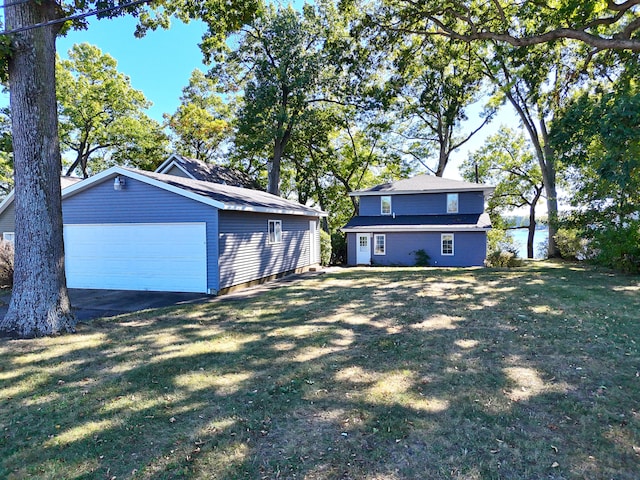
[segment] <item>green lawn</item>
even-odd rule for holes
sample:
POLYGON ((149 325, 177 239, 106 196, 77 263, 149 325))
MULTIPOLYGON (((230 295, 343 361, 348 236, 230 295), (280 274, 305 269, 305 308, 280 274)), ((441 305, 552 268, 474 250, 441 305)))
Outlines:
POLYGON ((320 275, 244 300, 228 300, 117 317, 80 325, 77 335, 25 341, 0 340, 0 478, 83 479, 247 478, 350 479, 635 479, 640 478, 640 279, 571 264, 535 262, 516 269, 353 268, 320 275))

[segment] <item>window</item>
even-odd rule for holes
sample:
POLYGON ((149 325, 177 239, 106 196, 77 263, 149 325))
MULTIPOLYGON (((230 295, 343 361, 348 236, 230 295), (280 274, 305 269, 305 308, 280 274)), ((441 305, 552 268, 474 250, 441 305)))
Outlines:
POLYGON ((381 199, 381 214, 384 215, 391 215, 391 209, 392 211, 391 202, 391 196, 382 196, 381 199))
POLYGON ((451 194, 447 194, 447 213, 458 213, 458 194, 456 193, 449 193, 451 194))
POLYGON ((441 255, 454 255, 454 234, 441 234, 441 255))
POLYGON ((268 220, 268 243, 273 244, 282 243, 282 227, 281 220, 268 220))
POLYGON ((386 240, 385 235, 374 235, 374 254, 377 255, 385 255, 386 253, 386 240))
POLYGON ((4 240, 11 243, 14 243, 15 239, 15 233, 13 232, 3 232, 3 236, 2 234, 3 240, 4 240))

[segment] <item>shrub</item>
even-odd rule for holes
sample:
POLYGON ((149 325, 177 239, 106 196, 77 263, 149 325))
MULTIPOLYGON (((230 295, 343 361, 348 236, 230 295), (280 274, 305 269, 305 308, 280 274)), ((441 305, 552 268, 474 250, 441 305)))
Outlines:
POLYGON ((430 265, 430 261, 431 259, 424 249, 420 249, 415 251, 414 251, 416 266, 420 266, 425 267, 430 265))
POLYGON ((13 285, 14 265, 14 247, 12 242, 0 240, 0 287, 10 287, 13 285))
POLYGON ((520 266, 522 263, 521 259, 519 259, 515 250, 511 249, 505 249, 501 250, 495 250, 488 255, 485 261, 485 265, 488 267, 505 267, 510 268, 520 266))
POLYGON ((489 252, 501 251, 504 250, 517 252, 517 246, 513 238, 508 231, 500 228, 493 228, 487 232, 487 248, 489 252))
POLYGON ((587 258, 588 241, 582 236, 582 232, 578 229, 574 228, 559 228, 554 238, 558 248, 562 257, 566 259, 575 260, 583 260, 587 258))
POLYGON ((640 221, 631 221, 623 226, 613 227, 599 231, 594 234, 594 242, 595 261, 600 264, 627 273, 640 273, 640 221))
POLYGON ((338 231, 331 235, 331 264, 342 264, 346 263, 347 254, 346 235, 338 231))
POLYGON ((321 265, 325 266, 329 265, 331 261, 332 251, 332 240, 330 234, 324 230, 320 230, 320 249, 321 265))

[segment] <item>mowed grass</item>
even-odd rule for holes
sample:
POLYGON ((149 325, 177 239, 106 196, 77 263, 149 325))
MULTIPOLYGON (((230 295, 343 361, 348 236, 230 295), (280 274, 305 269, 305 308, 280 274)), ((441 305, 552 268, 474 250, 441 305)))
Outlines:
POLYGON ((537 262, 515 269, 356 268, 340 270, 300 281, 247 299, 219 301, 99 320, 81 325, 76 335, 24 341, 0 340, 0 478, 79 479, 263 479, 640 479, 640 279, 572 264, 537 262))

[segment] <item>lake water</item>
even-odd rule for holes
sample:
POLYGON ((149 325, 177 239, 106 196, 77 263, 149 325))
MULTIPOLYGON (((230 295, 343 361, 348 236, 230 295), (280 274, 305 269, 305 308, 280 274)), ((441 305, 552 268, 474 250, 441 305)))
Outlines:
MULTIPOLYGON (((510 234, 518 248, 518 256, 521 258, 527 258, 527 245, 528 229, 518 229, 516 230, 511 230, 510 234)), ((534 237, 534 258, 543 258, 539 250, 541 245, 546 243, 548 236, 548 229, 541 230, 536 230, 534 237)))

